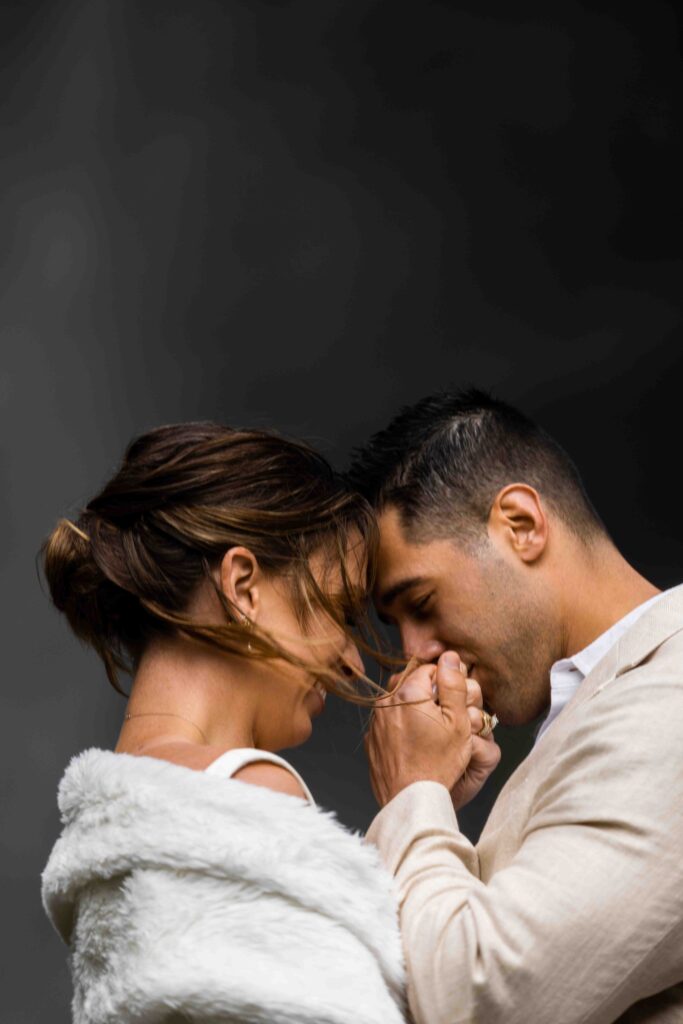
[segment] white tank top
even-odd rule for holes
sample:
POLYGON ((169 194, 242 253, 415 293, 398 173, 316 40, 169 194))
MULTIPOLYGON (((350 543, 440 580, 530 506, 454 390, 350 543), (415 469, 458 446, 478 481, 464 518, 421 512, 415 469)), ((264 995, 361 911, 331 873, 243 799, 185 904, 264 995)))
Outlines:
POLYGON ((239 770, 249 764, 260 762, 272 763, 284 768, 299 782, 308 801, 315 806, 315 801, 308 787, 298 772, 287 762, 277 755, 270 752, 253 748, 238 748, 228 750, 207 766, 205 772, 227 778, 231 778, 239 770))

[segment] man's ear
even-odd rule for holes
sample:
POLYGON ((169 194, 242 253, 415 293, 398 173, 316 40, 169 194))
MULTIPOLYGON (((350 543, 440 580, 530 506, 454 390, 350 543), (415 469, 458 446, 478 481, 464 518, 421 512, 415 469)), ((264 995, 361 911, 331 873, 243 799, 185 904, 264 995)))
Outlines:
POLYGON ((494 500, 489 517, 488 529, 491 537, 526 563, 533 563, 544 553, 548 540, 548 523, 547 516, 538 492, 531 486, 524 484, 511 484, 501 490, 494 500))
POLYGON ((225 596, 232 606, 253 622, 257 616, 260 598, 259 587, 262 577, 258 561, 251 551, 244 547, 234 547, 227 550, 220 564, 220 586, 225 596))

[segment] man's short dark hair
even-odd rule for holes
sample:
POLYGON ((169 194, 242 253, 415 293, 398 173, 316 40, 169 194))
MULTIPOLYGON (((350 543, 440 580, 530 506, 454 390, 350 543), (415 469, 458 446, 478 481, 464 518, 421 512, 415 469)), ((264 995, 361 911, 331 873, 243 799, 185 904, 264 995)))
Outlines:
POLYGON ((398 509, 405 532, 417 539, 452 536, 472 540, 483 539, 493 501, 500 490, 511 483, 524 483, 534 487, 549 507, 578 536, 588 541, 606 530, 588 498, 575 465, 560 445, 517 409, 478 390, 437 393, 401 410, 385 429, 375 434, 365 446, 354 449, 348 481, 380 511, 389 505, 398 509))

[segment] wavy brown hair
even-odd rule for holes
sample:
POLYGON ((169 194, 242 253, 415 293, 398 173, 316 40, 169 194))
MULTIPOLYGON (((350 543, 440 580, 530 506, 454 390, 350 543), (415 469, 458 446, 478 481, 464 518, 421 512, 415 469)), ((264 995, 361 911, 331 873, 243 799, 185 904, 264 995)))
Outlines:
POLYGON ((281 659, 315 673, 330 691, 358 703, 369 703, 358 681, 371 682, 346 670, 324 670, 289 653, 275 637, 246 623, 215 583, 212 574, 229 548, 242 545, 252 551, 264 572, 286 576, 302 626, 311 613, 319 609, 350 633, 362 649, 371 651, 365 594, 353 587, 346 572, 346 558, 360 537, 369 587, 372 578, 377 537, 375 517, 367 501, 352 490, 319 453, 304 443, 290 440, 268 431, 239 430, 213 423, 183 423, 154 429, 130 443, 118 472, 73 522, 62 518, 43 546, 44 568, 53 603, 65 614, 74 633, 99 653, 111 683, 121 694, 120 672, 131 673, 150 639, 172 632, 236 656, 281 659), (203 580, 213 586, 226 614, 224 624, 199 623, 186 613, 191 597, 203 580), (326 594, 311 571, 311 555, 322 552, 342 565, 342 598, 326 594))

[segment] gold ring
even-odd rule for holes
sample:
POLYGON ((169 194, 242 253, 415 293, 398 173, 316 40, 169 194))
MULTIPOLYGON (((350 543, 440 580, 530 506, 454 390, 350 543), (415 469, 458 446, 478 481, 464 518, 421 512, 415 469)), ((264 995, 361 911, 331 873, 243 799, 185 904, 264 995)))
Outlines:
POLYGON ((481 710, 483 722, 482 728, 475 734, 483 738, 490 736, 498 723, 498 720, 496 715, 491 716, 488 712, 481 710))

